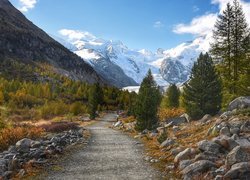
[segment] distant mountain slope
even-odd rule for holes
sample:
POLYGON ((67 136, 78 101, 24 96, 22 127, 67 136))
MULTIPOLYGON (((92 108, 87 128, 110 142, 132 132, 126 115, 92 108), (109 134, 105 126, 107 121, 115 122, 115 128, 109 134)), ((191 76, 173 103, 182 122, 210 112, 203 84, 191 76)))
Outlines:
POLYGON ((166 86, 171 83, 180 84, 188 80, 192 66, 201 52, 206 52, 209 47, 209 36, 196 38, 194 41, 183 43, 174 48, 168 50, 160 49, 154 53, 144 49, 138 51, 127 48, 123 43, 119 41, 105 40, 94 37, 82 38, 67 42, 65 40, 59 39, 60 42, 85 60, 98 72, 104 76, 114 78, 110 81, 120 87, 133 86, 141 83, 142 80, 145 76, 148 70, 151 69, 157 83, 161 86, 166 86))
POLYGON ((0 0, 0 60, 12 59, 24 63, 35 66, 39 63, 43 63, 51 65, 60 74, 72 78, 70 79, 79 80, 91 83, 98 82, 105 83, 105 80, 97 74, 95 70, 87 63, 56 41, 49 36, 47 34, 32 23, 7 0, 0 0))

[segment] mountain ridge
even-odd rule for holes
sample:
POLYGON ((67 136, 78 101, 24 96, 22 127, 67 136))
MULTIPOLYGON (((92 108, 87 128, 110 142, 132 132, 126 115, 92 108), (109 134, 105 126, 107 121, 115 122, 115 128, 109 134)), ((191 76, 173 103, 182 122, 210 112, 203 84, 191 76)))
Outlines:
POLYGON ((49 35, 30 21, 7 0, 0 0, 0 58, 4 60, 8 59, 12 59, 28 64, 32 64, 35 68, 37 63, 46 63, 53 66, 57 73, 75 80, 78 80, 90 83, 99 82, 103 84, 107 83, 104 78, 98 75, 92 67, 62 45, 49 36, 49 35))

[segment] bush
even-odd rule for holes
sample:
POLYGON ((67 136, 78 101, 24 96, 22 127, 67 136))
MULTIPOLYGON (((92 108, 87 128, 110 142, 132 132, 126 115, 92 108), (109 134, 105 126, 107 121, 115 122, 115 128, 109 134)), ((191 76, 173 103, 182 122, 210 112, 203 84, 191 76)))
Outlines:
POLYGON ((57 133, 73 129, 78 129, 78 125, 77 123, 69 122, 54 122, 50 124, 41 125, 40 128, 44 129, 46 132, 50 132, 57 133))
POLYGON ((68 105, 61 101, 55 101, 53 102, 47 103, 40 109, 40 113, 41 117, 46 119, 50 118, 54 116, 60 115, 64 115, 68 113, 69 113, 69 109, 68 105))
POLYGON ((176 108, 170 109, 164 108, 160 108, 158 112, 158 117, 159 115, 160 120, 164 121, 166 119, 177 117, 185 113, 185 110, 181 108, 176 108))
POLYGON ((80 102, 77 102, 73 103, 70 107, 70 113, 71 113, 76 116, 76 115, 83 114, 87 112, 87 110, 86 106, 80 103, 80 102))
POLYGON ((37 138, 41 137, 43 133, 44 132, 42 128, 32 127, 14 127, 10 128, 6 128, 1 130, 0 133, 0 151, 3 151, 7 149, 11 145, 13 145, 18 141, 24 138, 36 139, 37 138))

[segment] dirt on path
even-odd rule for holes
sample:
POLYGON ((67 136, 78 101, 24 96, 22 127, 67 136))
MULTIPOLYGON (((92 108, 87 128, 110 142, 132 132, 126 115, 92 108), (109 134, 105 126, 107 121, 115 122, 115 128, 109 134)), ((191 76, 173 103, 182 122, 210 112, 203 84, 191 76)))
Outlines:
POLYGON ((50 170, 42 177, 38 179, 65 180, 84 179, 88 180, 103 179, 107 180, 134 179, 161 179, 157 171, 152 168, 147 162, 143 160, 143 148, 142 144, 126 135, 121 132, 114 130, 108 127, 112 123, 110 122, 115 120, 116 116, 115 114, 106 114, 102 119, 102 120, 88 127, 91 133, 91 137, 87 146, 83 146, 79 148, 75 151, 67 155, 58 162, 58 167, 61 167, 56 170, 50 170))

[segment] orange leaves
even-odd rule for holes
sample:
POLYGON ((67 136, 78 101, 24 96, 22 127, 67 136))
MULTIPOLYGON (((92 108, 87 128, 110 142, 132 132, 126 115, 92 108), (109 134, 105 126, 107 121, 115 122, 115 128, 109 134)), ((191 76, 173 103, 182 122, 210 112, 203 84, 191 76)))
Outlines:
POLYGON ((161 121, 164 121, 165 119, 177 117, 183 114, 184 112, 185 114, 185 110, 181 108, 175 108, 171 109, 165 108, 160 108, 158 112, 158 115, 161 121))
POLYGON ((5 150, 11 145, 15 144, 18 141, 24 138, 28 138, 33 139, 37 138, 41 136, 43 132, 43 130, 42 128, 32 127, 16 127, 14 128, 6 128, 0 131, 0 151, 5 150))

